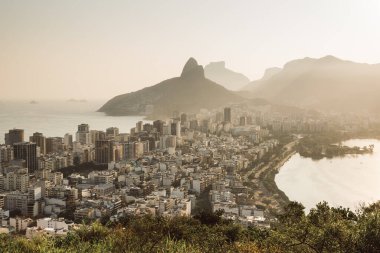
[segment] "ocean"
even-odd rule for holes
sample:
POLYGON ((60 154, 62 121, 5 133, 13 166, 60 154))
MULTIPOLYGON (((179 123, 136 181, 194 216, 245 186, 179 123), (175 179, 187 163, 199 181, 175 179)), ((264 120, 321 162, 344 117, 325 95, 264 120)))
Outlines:
POLYGON ((38 101, 34 104, 29 101, 12 101, 10 102, 0 101, 0 143, 4 143, 4 134, 10 129, 17 128, 24 129, 25 133, 25 141, 28 141, 30 136, 35 132, 41 132, 47 137, 62 137, 67 133, 73 134, 74 140, 78 124, 85 123, 89 124, 91 130, 104 130, 109 127, 118 127, 121 133, 129 133, 131 128, 135 127, 136 123, 141 120, 145 121, 143 116, 118 116, 120 117, 106 116, 104 113, 96 112, 106 101, 89 101, 85 102, 73 101, 38 101))

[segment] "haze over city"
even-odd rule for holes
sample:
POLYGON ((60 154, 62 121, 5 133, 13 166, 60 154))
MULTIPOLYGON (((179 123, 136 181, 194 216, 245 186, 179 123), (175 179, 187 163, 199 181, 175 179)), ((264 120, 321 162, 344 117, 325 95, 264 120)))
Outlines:
POLYGON ((0 100, 25 99, 29 100, 50 99, 100 99, 105 100, 117 95, 138 90, 179 74, 185 61, 192 56, 203 66, 211 62, 223 60, 228 68, 246 75, 252 80, 260 79, 267 67, 281 67, 290 60, 308 57, 320 58, 326 55, 333 55, 342 59, 372 64, 380 62, 380 2, 375 0, 363 1, 354 0, 336 1, 325 0, 321 1, 219 1, 92 1, 3 1, 0 5, 0 100))
POLYGON ((0 252, 19 253, 147 252, 188 253, 317 253, 380 253, 380 0, 175 0, 33 0, 0 0, 0 252))

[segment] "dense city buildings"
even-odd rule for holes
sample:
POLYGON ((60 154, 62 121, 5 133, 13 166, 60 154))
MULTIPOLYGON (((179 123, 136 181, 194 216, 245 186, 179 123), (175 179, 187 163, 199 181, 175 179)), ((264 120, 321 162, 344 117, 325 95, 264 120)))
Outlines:
MULTIPOLYGON (((178 117, 150 122, 139 121, 129 133, 121 133, 117 127, 95 130, 85 123, 78 125, 75 142, 71 134, 66 134, 62 137, 46 137, 37 131, 29 138, 30 142, 19 142, 23 137, 23 130, 15 129, 9 131, 6 144, 0 146, 0 213, 5 214, 1 217, 3 226, 11 226, 10 218, 13 224, 22 227, 34 220, 48 231, 64 234, 83 220, 100 220, 107 219, 115 221, 127 215, 139 215, 146 214, 168 216, 191 216, 206 203, 210 211, 223 210, 223 217, 245 226, 270 226, 267 217, 269 208, 277 209, 284 203, 279 194, 265 188, 267 184, 261 184, 255 173, 265 169, 275 156, 286 158, 293 153, 294 149, 284 149, 278 138, 289 136, 290 145, 296 141, 296 135, 316 133, 327 131, 331 125, 347 130, 359 129, 363 126, 354 121, 341 121, 337 119, 310 116, 284 115, 273 112, 268 114, 266 107, 261 110, 254 110, 232 105, 216 111, 203 110, 197 114, 174 113, 178 117), (71 221, 59 219, 62 215, 70 217, 71 221), (9 217, 9 213, 19 213, 17 218, 9 217)), ((39 234, 37 227, 28 227, 27 236, 39 234)))

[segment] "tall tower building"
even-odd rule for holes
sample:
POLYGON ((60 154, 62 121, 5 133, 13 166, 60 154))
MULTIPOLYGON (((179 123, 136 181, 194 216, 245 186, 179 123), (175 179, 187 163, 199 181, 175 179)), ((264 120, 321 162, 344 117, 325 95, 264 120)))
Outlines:
POLYGON ((89 130, 89 125, 87 124, 82 124, 78 125, 78 132, 87 132, 85 133, 89 132, 90 128, 89 130))
POLYGON ((224 107, 224 121, 227 122, 232 122, 231 119, 231 109, 230 107, 226 107, 225 109, 224 107))
POLYGON ((140 142, 135 142, 134 145, 135 157, 137 157, 138 158, 143 156, 144 152, 144 143, 140 142))
POLYGON ((21 159, 26 161, 26 168, 27 166, 29 172, 32 173, 36 170, 38 169, 37 145, 36 143, 26 142, 23 142, 19 143, 15 143, 13 146, 14 155, 14 159, 21 159))
POLYGON ((174 122, 176 123, 170 123, 170 134, 173 135, 177 135, 177 123, 179 122, 174 122))
POLYGON ((114 161, 114 155, 113 148, 114 144, 112 140, 97 140, 95 143, 95 161, 102 164, 112 162, 110 161, 114 161))
POLYGON ((123 148, 123 158, 124 160, 128 160, 135 159, 135 146, 133 141, 129 141, 127 142, 122 144, 123 148))
POLYGON ((153 122, 153 128, 155 128, 157 132, 161 134, 161 135, 163 134, 163 130, 164 122, 160 120, 157 120, 153 122))
POLYGON ((170 135, 174 135, 178 137, 181 137, 181 125, 180 121, 175 122, 171 123, 170 124, 170 135))
POLYGON ((180 117, 181 124, 184 125, 187 121, 187 115, 188 114, 182 113, 180 117))
POLYGON ((68 148, 72 148, 73 146, 73 136, 71 134, 67 133, 64 136, 63 142, 67 149, 68 148))
POLYGON ((142 121, 138 121, 136 124, 135 132, 138 133, 142 132, 143 128, 143 122, 142 121))
POLYGON ((176 135, 177 137, 181 137, 181 122, 180 121, 176 123, 176 135))
POLYGON ((24 130, 22 129, 10 129, 9 132, 5 134, 5 144, 8 145, 12 145, 16 143, 23 142, 24 142, 24 130))
POLYGON ((119 128, 115 127, 111 127, 106 129, 106 134, 107 138, 109 138, 114 139, 119 133, 119 128))
POLYGON ((35 132, 34 134, 33 132, 33 136, 30 136, 29 141, 32 142, 36 143, 39 148, 40 146, 40 153, 44 155, 46 154, 46 140, 45 135, 44 137, 42 133, 35 132))
POLYGON ((78 130, 76 134, 76 141, 84 145, 92 143, 91 142, 89 126, 88 124, 80 124, 82 125, 78 125, 78 130))
POLYGON ((92 144, 95 145, 96 141, 99 140, 106 140, 106 132, 97 130, 90 130, 90 139, 92 144))

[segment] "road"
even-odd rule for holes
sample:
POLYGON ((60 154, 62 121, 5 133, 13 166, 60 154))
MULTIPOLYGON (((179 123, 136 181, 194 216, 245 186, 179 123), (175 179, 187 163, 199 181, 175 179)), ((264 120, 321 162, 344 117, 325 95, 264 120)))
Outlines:
POLYGON ((283 147, 280 155, 276 157, 275 153, 271 156, 270 160, 267 164, 261 163, 254 169, 246 173, 243 177, 246 182, 252 182, 253 184, 254 192, 252 198, 256 204, 262 205, 277 210, 283 206, 288 200, 284 193, 278 189, 274 181, 275 174, 276 174, 281 166, 296 152, 295 148, 298 143, 298 139, 287 144, 283 147))

